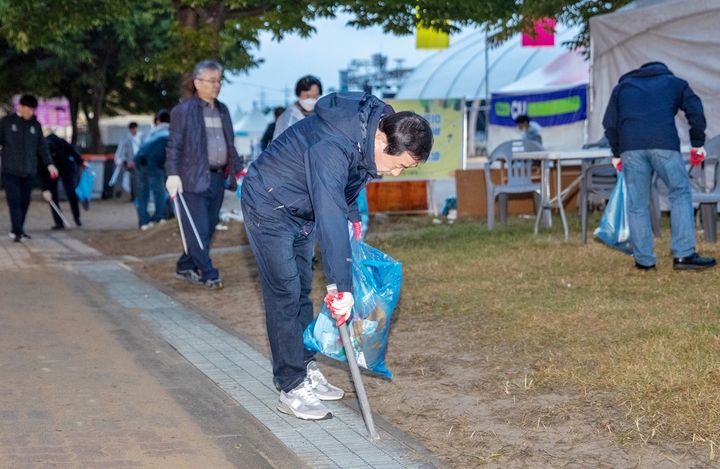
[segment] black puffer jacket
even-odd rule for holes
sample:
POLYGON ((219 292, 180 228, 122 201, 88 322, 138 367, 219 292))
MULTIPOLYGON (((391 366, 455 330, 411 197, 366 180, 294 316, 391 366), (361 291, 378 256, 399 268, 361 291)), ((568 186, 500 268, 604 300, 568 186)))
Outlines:
POLYGON ((374 139, 380 118, 394 110, 373 95, 361 93, 334 93, 321 98, 316 104, 314 114, 294 124, 273 141, 249 168, 243 183, 243 194, 258 194, 262 197, 270 197, 278 203, 274 210, 281 209, 290 216, 315 223, 322 251, 325 273, 330 283, 336 283, 339 291, 352 291, 351 253, 347 221, 360 221, 356 200, 361 189, 378 174, 374 160, 374 139))
POLYGON ((14 113, 0 119, 0 146, 2 146, 2 158, 1 162, 2 172, 17 176, 29 176, 35 174, 40 162, 44 168, 53 163, 42 133, 42 127, 35 117, 27 120, 14 113))
MULTIPOLYGON (((174 107, 171 112, 170 127, 165 167, 168 175, 180 175, 184 191, 195 193, 205 192, 209 187, 210 181, 210 171, 207 148, 207 137, 203 111, 204 102, 197 95, 192 98, 174 107)), ((215 99, 215 104, 220 112, 223 128, 223 132, 228 150, 228 162, 225 168, 225 174, 230 183, 229 189, 234 191, 237 187, 235 176, 242 171, 244 164, 243 158, 237 153, 234 144, 234 134, 232 122, 227 107, 215 99)))

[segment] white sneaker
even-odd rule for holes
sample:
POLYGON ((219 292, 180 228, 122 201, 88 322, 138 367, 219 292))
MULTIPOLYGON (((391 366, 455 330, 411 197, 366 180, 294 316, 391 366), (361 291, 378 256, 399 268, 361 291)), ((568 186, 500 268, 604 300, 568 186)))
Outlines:
POLYGON ((281 391, 279 399, 276 408, 281 412, 292 415, 298 418, 306 420, 321 420, 333 418, 330 410, 322 404, 313 391, 309 378, 305 378, 303 382, 294 389, 288 392, 281 391))
POLYGON ((141 226, 140 229, 143 231, 145 231, 155 226, 153 222, 150 222, 146 224, 141 226))
POLYGON ((307 364, 307 377, 310 379, 312 388, 318 399, 327 401, 343 399, 344 395, 344 391, 341 389, 330 384, 319 369, 314 359, 307 364))

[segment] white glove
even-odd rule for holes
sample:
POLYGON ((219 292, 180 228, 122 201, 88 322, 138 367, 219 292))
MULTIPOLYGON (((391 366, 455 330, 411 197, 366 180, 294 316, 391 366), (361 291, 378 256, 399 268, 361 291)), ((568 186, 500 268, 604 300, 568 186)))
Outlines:
POLYGON ((59 175, 59 173, 57 167, 53 164, 51 164, 47 166, 51 179, 56 179, 59 175))
POLYGON ((181 178, 176 175, 172 175, 167 177, 165 186, 171 198, 175 198, 178 192, 181 193, 183 192, 181 178))
POLYGON ((324 300, 331 312, 334 319, 336 319, 336 325, 340 326, 346 322, 350 317, 353 305, 354 305, 354 299, 351 292, 340 292, 335 295, 328 293, 324 300))
POLYGON ((44 190, 46 191, 42 191, 42 196, 45 201, 49 203, 50 202, 52 201, 52 194, 50 190, 44 190))

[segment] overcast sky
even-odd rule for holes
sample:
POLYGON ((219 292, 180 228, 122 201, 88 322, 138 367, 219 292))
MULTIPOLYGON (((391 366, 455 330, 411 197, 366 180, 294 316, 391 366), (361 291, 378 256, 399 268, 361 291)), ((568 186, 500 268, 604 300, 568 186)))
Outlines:
MULTIPOLYGON (((415 39, 413 35, 400 37, 391 35, 384 35, 379 27, 358 30, 345 25, 351 16, 345 15, 333 20, 318 20, 315 24, 317 32, 307 39, 302 39, 297 36, 289 36, 279 43, 271 40, 270 34, 262 35, 260 47, 253 55, 265 61, 250 72, 228 77, 230 82, 223 85, 219 99, 227 104, 233 117, 239 104, 244 112, 250 111, 254 102, 260 105, 261 99, 266 106, 285 105, 286 98, 291 102, 295 101, 294 87, 297 80, 304 75, 311 74, 320 78, 325 94, 332 88, 339 89, 339 71, 346 68, 352 59, 369 60, 374 53, 381 53, 388 57, 388 68, 393 69, 397 64, 396 59, 404 59, 403 67, 415 67, 436 51, 415 49, 415 39)), ((451 36, 451 44, 455 38, 461 36, 451 36)))

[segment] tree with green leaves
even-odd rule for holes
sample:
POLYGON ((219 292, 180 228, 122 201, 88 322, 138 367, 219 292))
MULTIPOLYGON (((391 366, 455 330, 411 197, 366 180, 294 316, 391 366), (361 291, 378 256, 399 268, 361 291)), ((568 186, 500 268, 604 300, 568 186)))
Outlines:
POLYGON ((533 32, 535 20, 550 17, 569 25, 581 25, 581 32, 572 45, 582 45, 588 42, 587 22, 591 16, 615 10, 631 0, 544 0, 540 1, 476 0, 416 0, 412 2, 360 0, 125 0, 64 0, 50 5, 41 0, 0 0, 0 37, 19 52, 28 53, 40 49, 46 51, 62 64, 69 82, 64 88, 78 93, 78 105, 87 107, 94 147, 98 147, 99 131, 96 121, 100 113, 108 110, 107 99, 122 107, 120 97, 129 90, 136 89, 144 80, 165 86, 182 74, 184 78, 183 96, 187 97, 192 92, 190 74, 195 63, 203 59, 217 59, 228 71, 240 71, 259 65, 251 50, 258 45, 259 32, 270 31, 278 41, 288 34, 311 35, 314 31, 312 23, 315 19, 332 17, 340 11, 354 15, 348 26, 360 28, 379 25, 387 32, 399 35, 410 34, 419 26, 454 32, 467 25, 484 25, 491 33, 491 40, 499 43, 518 32, 533 32))

